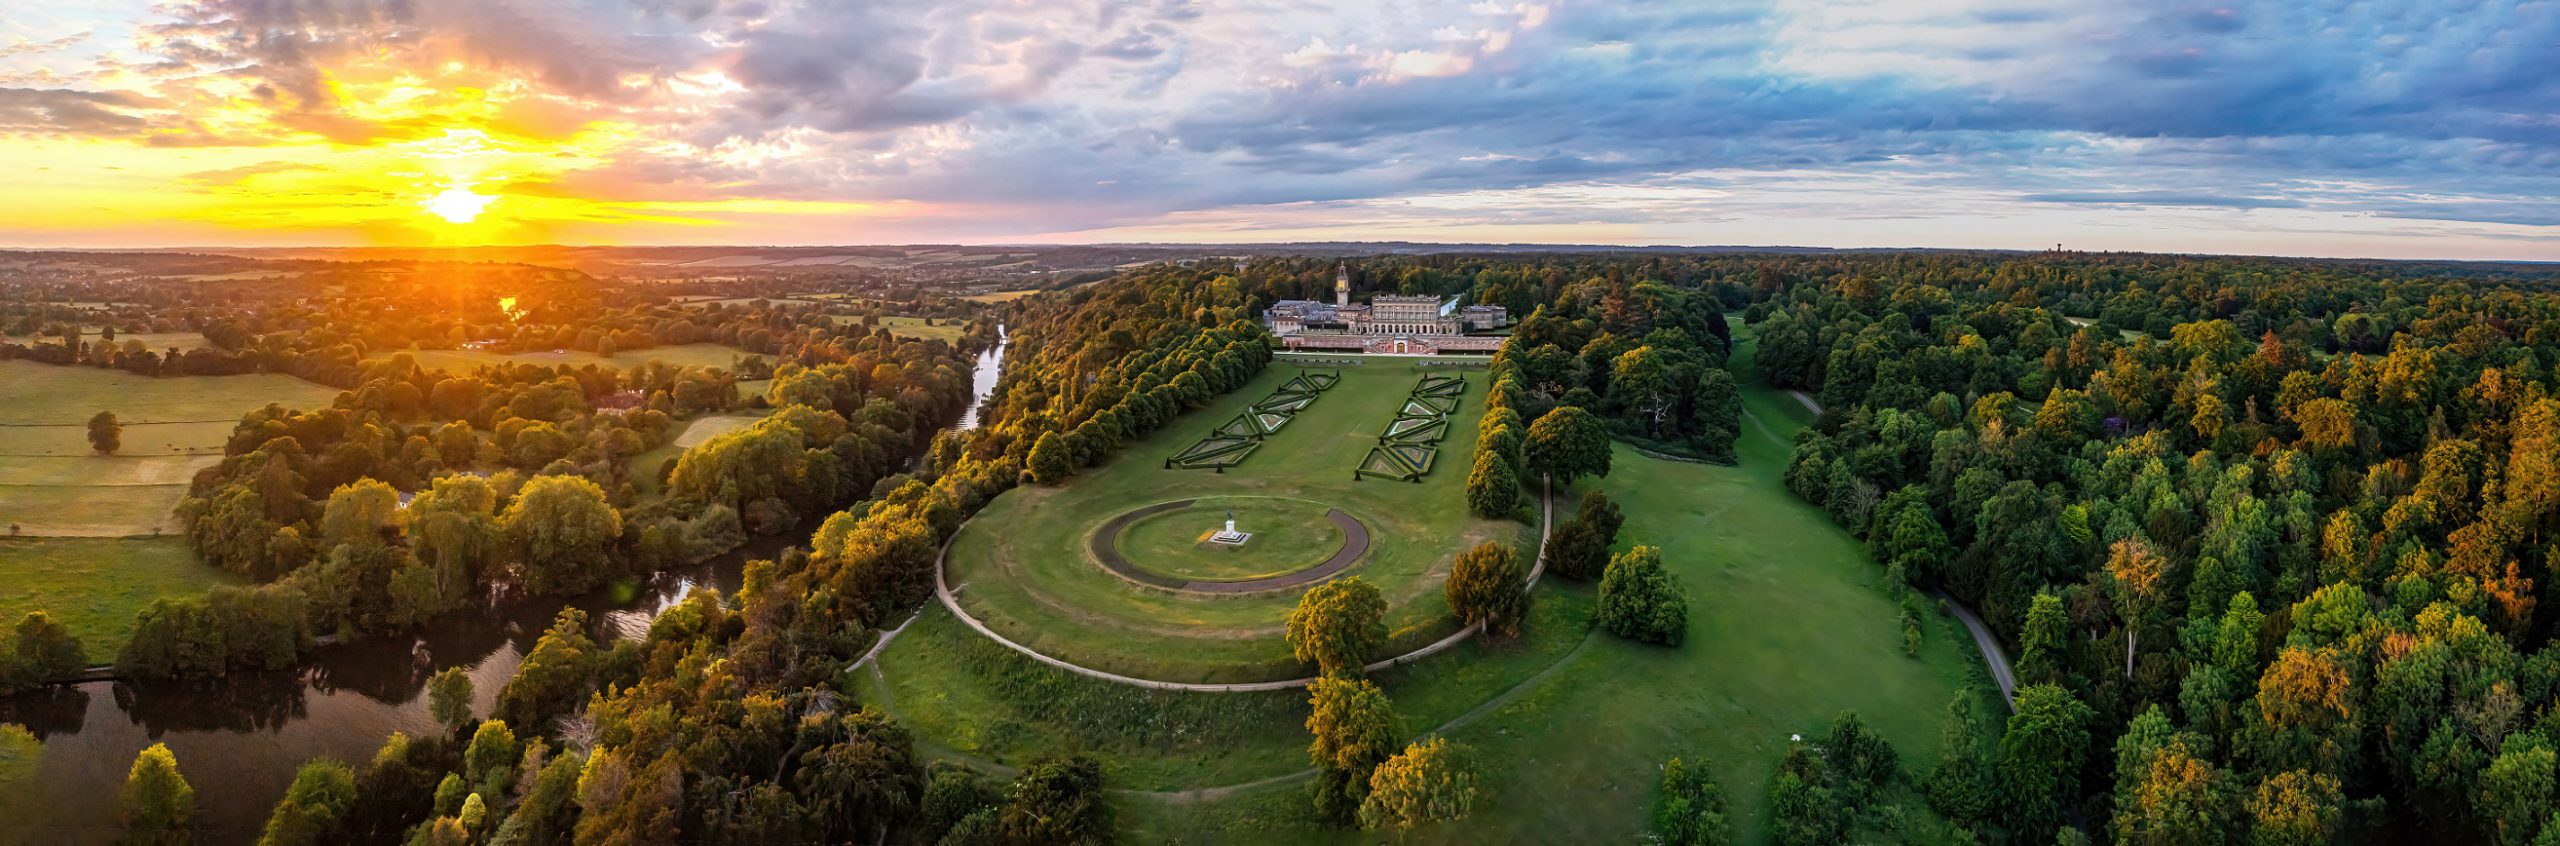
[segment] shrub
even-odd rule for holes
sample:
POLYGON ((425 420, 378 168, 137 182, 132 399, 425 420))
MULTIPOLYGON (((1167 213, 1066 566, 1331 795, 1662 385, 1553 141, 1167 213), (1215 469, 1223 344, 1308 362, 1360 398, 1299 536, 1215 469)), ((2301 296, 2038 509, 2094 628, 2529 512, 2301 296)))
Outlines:
POLYGON ((1687 616, 1686 596, 1678 580, 1664 568, 1656 547, 1638 546, 1612 559, 1600 583, 1597 615, 1602 626, 1613 634, 1637 641, 1677 646, 1684 640, 1687 616))

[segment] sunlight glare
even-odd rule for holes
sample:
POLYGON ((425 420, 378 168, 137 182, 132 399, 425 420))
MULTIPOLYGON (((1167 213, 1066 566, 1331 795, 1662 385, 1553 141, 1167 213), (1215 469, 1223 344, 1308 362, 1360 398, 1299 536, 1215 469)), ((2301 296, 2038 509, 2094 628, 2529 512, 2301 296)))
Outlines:
POLYGON ((449 223, 458 225, 471 223, 490 205, 496 201, 497 197, 474 192, 468 184, 450 185, 443 191, 423 201, 422 204, 427 211, 449 223))

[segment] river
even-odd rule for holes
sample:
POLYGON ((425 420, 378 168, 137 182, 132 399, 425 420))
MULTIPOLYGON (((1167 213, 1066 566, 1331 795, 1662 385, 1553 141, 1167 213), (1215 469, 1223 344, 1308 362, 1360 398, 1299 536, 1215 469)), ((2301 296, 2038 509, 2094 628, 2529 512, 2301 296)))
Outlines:
MULTIPOLYGON (((106 843, 115 838, 118 795, 135 754, 153 743, 167 744, 195 791, 199 840, 219 844, 253 842, 298 767, 310 759, 328 756, 362 768, 392 731, 421 736, 438 731, 422 690, 430 674, 462 666, 474 681, 475 713, 488 715, 500 690, 563 604, 555 601, 510 603, 445 618, 408 637, 379 638, 320 647, 295 671, 239 674, 198 683, 90 682, 0 699, 0 722, 22 724, 42 741, 43 751, 30 777, 0 797, 0 844, 106 843)), ((740 549, 705 562, 574 599, 565 604, 587 610, 596 637, 639 638, 659 613, 701 586, 735 592, 746 560, 772 557, 816 528, 814 521, 784 536, 754 539, 740 549)), ((956 425, 963 430, 976 427, 978 410, 995 386, 1009 342, 1000 326, 1000 343, 979 356, 973 375, 973 400, 956 425)))

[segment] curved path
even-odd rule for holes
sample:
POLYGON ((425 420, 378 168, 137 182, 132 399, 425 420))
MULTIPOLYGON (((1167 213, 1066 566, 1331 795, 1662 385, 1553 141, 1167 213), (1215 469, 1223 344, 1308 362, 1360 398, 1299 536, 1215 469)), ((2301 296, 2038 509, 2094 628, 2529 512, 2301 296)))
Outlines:
MULTIPOLYGON (((1997 637, 1973 611, 1944 591, 1932 590, 1932 594, 1942 602, 1966 628, 1983 656, 1992 677, 2013 711, 2017 684, 2011 664, 1997 637)), ((1808 392, 1791 389, 1786 392, 1818 417, 1825 410, 1808 392)), ((1767 427, 1746 411, 1745 416, 1765 431, 1767 427)))
POLYGON ((1955 598, 1941 591, 1932 591, 1969 631, 1974 641, 1985 657, 1994 680, 2013 711, 2017 683, 2011 665, 1998 639, 1977 615, 1955 598))
MULTIPOLYGON (((1224 684, 1175 682, 1138 678, 1085 667, 1036 651, 1006 638, 966 612, 957 601, 958 589, 948 583, 945 565, 949 549, 961 532, 955 530, 938 551, 935 570, 937 598, 954 616, 984 637, 1037 661, 1089 678, 1151 689, 1202 692, 1259 692, 1303 688, 1315 681, 1314 677, 1262 682, 1224 684)), ((1407 653, 1368 664, 1365 670, 1375 672, 1413 662, 1443 652, 1477 635, 1482 625, 1469 625, 1440 640, 1407 653)), ((1533 588, 1543 573, 1545 544, 1553 522, 1554 502, 1551 481, 1542 479, 1539 551, 1526 581, 1533 588)))
MULTIPOLYGON (((1466 712, 1414 737, 1418 739, 1445 735, 1495 710, 1552 677, 1579 658, 1598 638, 1601 629, 1594 625, 1576 646, 1547 666, 1466 712)), ((1238 794, 1312 778, 1319 773, 1313 767, 1233 784, 1175 790, 1144 790, 1110 787, 1107 792, 1117 795, 1178 804, 1217 800, 1238 794)), ((919 738, 918 743, 934 756, 955 761, 1001 777, 1012 777, 1019 774, 1019 769, 984 757, 919 738)), ((895 712, 896 706, 885 672, 874 661, 869 669, 885 700, 882 704, 895 712)))
POLYGON ((1117 550, 1117 538, 1132 524, 1150 516, 1189 507, 1198 500, 1188 499, 1150 505, 1119 515, 1103 525, 1088 542, 1091 553, 1107 570, 1128 580, 1164 589, 1203 593, 1238 594, 1281 590, 1319 581, 1345 569, 1367 552, 1371 536, 1365 523, 1338 509, 1329 509, 1325 516, 1345 533, 1345 543, 1327 560, 1304 570, 1261 578, 1238 580, 1182 580, 1160 575, 1137 566, 1117 550))

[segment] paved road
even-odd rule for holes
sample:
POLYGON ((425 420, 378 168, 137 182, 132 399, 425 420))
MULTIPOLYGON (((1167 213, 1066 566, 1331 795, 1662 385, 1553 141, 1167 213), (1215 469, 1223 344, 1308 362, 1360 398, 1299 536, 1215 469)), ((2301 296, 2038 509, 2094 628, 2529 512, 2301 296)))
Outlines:
POLYGON ((1956 599, 1942 592, 1932 591, 1933 595, 1939 598, 1969 631, 1976 645, 1984 655, 1994 679, 2012 710, 2017 685, 2012 667, 1998 639, 1978 616, 1956 599))

